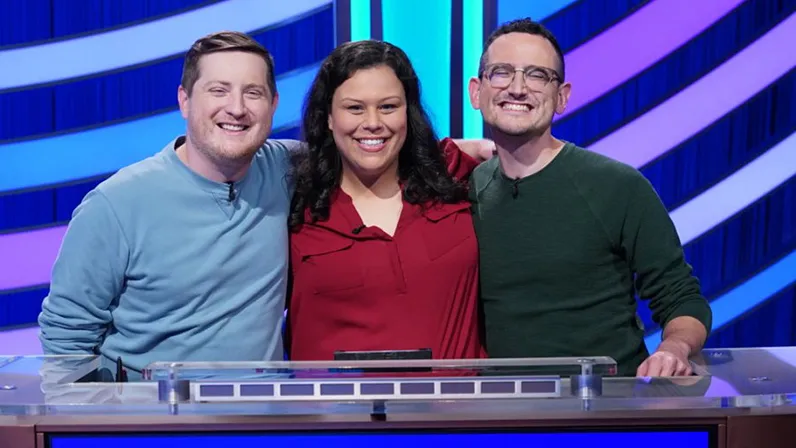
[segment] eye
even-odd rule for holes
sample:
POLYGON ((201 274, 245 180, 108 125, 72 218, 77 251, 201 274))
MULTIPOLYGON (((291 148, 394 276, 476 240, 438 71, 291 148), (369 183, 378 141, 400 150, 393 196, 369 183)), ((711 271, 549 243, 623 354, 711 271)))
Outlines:
POLYGON ((258 99, 264 96, 262 92, 258 90, 250 90, 245 93, 247 96, 253 99, 258 99))
POLYGON ((396 110, 399 106, 396 104, 386 104, 381 106, 382 109, 390 112, 396 110))
POLYGON ((353 113, 360 112, 363 110, 362 106, 358 105, 347 105, 349 106, 345 106, 345 109, 353 113))
POLYGON ((512 74, 511 73, 510 71, 504 68, 497 68, 492 71, 491 76, 501 78, 508 77, 512 74))
POLYGON ((530 78, 538 81, 549 82, 551 78, 549 74, 543 70, 539 69, 533 69, 526 72, 526 78, 530 78))

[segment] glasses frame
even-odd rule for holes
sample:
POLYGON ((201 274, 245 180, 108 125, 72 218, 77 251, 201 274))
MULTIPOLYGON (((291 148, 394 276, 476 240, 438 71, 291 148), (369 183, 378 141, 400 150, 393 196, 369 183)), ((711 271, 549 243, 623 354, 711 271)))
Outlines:
POLYGON ((532 89, 543 88, 554 82, 562 83, 562 76, 555 70, 547 67, 531 65, 521 68, 516 67, 511 64, 505 63, 495 63, 485 66, 480 76, 485 79, 491 87, 498 89, 504 89, 509 87, 514 81, 518 72, 522 72, 524 82, 527 87, 532 89), (503 68, 512 73, 507 83, 500 83, 496 84, 492 79, 495 68, 503 68), (540 80, 531 76, 535 72, 543 72, 547 78, 542 84, 534 83, 534 79, 540 80))

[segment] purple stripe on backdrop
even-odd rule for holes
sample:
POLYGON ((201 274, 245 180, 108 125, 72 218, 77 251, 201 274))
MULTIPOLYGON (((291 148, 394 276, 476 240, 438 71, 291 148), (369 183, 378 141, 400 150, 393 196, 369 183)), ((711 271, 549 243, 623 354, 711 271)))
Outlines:
POLYGON ((49 283, 52 266, 58 253, 66 227, 60 226, 43 229, 0 235, 0 290, 7 290, 49 283))
POLYGON ((42 354, 42 348, 38 339, 39 327, 28 328, 4 331, 0 331, 0 356, 5 355, 38 355, 42 354))
POLYGON ((743 103, 796 66, 796 51, 790 49, 796 41, 796 13, 790 16, 766 34, 721 65, 668 100, 589 147, 593 151, 600 153, 638 168, 644 166, 690 138, 743 103))
POLYGON ((698 35, 745 0, 715 0, 705 1, 683 0, 657 0, 651 2, 609 29, 565 55, 567 80, 572 83, 572 93, 566 112, 556 119, 565 117, 622 84, 698 35))

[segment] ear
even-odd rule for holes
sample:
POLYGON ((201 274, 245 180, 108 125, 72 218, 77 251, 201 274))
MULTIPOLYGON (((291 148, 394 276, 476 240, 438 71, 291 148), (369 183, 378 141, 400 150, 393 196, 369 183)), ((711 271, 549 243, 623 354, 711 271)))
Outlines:
POLYGON ((570 97, 571 91, 571 83, 562 83, 558 90, 558 94, 556 110, 557 115, 563 114, 567 106, 570 97))
POLYGON ((473 77, 469 80, 468 87, 469 96, 471 107, 477 110, 480 109, 480 93, 481 81, 478 77, 473 77))
POLYGON ((181 114, 184 119, 188 119, 188 117, 190 106, 190 99, 187 91, 186 91, 181 84, 178 88, 178 102, 181 114))
POLYGON ((273 97, 271 111, 272 114, 274 114, 278 106, 279 100, 279 96, 278 92, 273 95, 273 97))
POLYGON ((331 112, 328 116, 327 123, 328 128, 331 132, 332 130, 332 117, 331 112))

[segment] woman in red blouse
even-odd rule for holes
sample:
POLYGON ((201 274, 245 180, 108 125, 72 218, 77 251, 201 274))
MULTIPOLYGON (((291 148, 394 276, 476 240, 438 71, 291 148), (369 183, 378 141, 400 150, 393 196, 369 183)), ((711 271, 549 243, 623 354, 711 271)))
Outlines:
POLYGON ((297 159, 294 177, 296 188, 290 219, 292 288, 288 302, 288 327, 286 343, 291 360, 333 360, 335 351, 351 351, 431 349, 433 359, 484 358, 479 329, 478 294, 478 249, 467 198, 466 185, 456 179, 466 179, 478 162, 460 151, 450 138, 438 142, 428 117, 421 104, 418 78, 405 52, 387 42, 361 41, 341 45, 324 61, 308 95, 303 118, 303 133, 309 149, 297 159))

